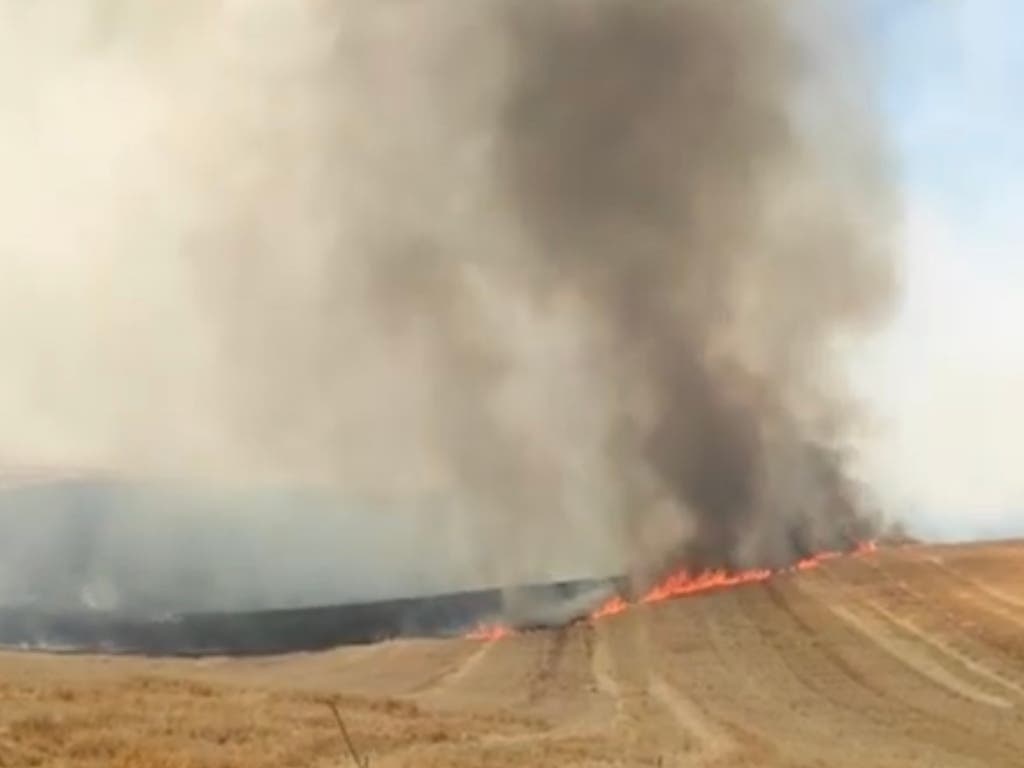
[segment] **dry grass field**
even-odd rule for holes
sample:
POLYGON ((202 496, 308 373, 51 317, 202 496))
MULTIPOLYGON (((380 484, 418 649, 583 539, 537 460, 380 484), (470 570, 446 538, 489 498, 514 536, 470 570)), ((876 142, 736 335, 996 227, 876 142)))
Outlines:
POLYGON ((591 625, 517 635, 497 641, 399 641, 326 653, 259 659, 165 660, 7 653, 0 656, 0 765, 99 768, 279 768, 352 765, 325 698, 334 697, 356 745, 372 766, 819 766, 1024 767, 1024 543, 946 547, 915 547, 833 560, 816 569, 755 584, 637 608, 591 625))

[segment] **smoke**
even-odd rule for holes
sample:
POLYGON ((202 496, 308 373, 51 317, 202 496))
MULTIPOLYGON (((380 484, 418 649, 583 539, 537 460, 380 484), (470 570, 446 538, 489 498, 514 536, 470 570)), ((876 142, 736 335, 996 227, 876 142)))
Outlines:
MULTIPOLYGON (((422 504, 437 525, 428 534, 398 537, 379 560, 419 559, 471 581, 507 582, 629 570, 644 577, 671 563, 748 565, 785 562, 805 552, 866 536, 876 521, 847 469, 847 436, 857 417, 837 366, 841 353, 884 315, 894 282, 890 246, 894 212, 865 72, 822 10, 785 2, 558 0, 553 2, 179 3, 158 9, 110 0, 6 4, 1 17, 0 202, 10 223, 0 234, 0 455, 15 461, 98 465, 137 475, 226 484, 327 487, 376 509, 422 504)), ((355 525, 374 528, 387 512, 374 512, 355 525)))
POLYGON ((574 302, 603 355, 597 362, 600 378, 613 384, 601 407, 611 412, 611 471, 620 473, 632 524, 647 522, 643 510, 665 507, 687 523, 686 554, 704 564, 783 558, 862 533, 866 520, 844 470, 835 431, 845 415, 827 370, 829 346, 837 335, 872 317, 887 297, 890 267, 879 232, 888 230, 884 182, 866 138, 836 140, 804 129, 797 117, 802 68, 779 6, 749 3, 741 11, 718 3, 607 3, 533 6, 514 21, 519 65, 504 112, 498 154, 509 198, 534 247, 525 251, 540 301, 556 296, 574 302))

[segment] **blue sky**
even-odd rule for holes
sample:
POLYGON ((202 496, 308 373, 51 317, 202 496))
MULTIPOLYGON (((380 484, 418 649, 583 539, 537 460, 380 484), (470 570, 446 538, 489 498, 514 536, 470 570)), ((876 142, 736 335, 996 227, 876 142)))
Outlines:
POLYGON ((911 0, 899 3, 889 2, 876 27, 885 77, 885 110, 899 150, 905 178, 913 193, 927 195, 931 203, 964 223, 980 226, 1002 223, 998 219, 1012 214, 1015 207, 1006 195, 1019 196, 1022 183, 1014 172, 1024 161, 1024 13, 1024 5, 1011 0, 911 0))
POLYGON ((911 518, 921 533, 946 537, 1024 534, 1024 310, 1024 33, 1024 3, 1007 0, 868 0, 870 33, 876 45, 883 85, 883 114, 892 143, 906 208, 903 237, 906 264, 904 299, 896 320, 875 351, 865 382, 867 396, 876 402, 883 426, 870 459, 870 470, 888 503, 911 518))

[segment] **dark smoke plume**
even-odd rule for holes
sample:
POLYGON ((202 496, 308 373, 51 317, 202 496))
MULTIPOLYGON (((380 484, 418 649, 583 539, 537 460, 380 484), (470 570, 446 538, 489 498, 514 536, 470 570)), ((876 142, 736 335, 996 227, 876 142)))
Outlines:
POLYGON ((837 138, 800 126, 798 106, 808 66, 786 21, 786 3, 620 2, 611 1, 520 4, 511 25, 516 64, 501 120, 496 156, 502 185, 530 244, 519 256, 533 296, 544 306, 555 299, 574 302, 597 349, 595 375, 612 384, 606 406, 613 415, 608 447, 630 493, 628 517, 642 523, 647 508, 664 503, 690 524, 682 553, 687 562, 709 565, 783 561, 867 535, 872 524, 844 467, 839 434, 812 419, 842 420, 842 401, 827 377, 829 347, 837 334, 870 319, 889 297, 891 266, 878 232, 891 226, 870 135, 837 138))
MULTIPOLYGON (((869 534, 876 521, 848 467, 849 436, 858 416, 843 383, 842 354, 883 316, 892 295, 894 207, 874 120, 868 76, 838 19, 811 3, 776 0, 427 0, 415 3, 183 3, 151 17, 131 3, 107 3, 54 31, 27 9, 20 17, 26 56, 61 50, 92 85, 64 99, 64 80, 45 81, 50 104, 108 103, 110 119, 82 124, 80 157, 110 157, 108 172, 75 165, 69 152, 43 176, 66 178, 68 227, 26 231, 22 243, 89 254, 77 293, 70 267, 53 293, 64 317, 76 318, 71 302, 107 308, 102 317, 52 332, 72 349, 101 350, 77 368, 74 388, 32 370, 48 388, 29 388, 48 430, 19 422, 0 447, 14 453, 18 436, 46 434, 52 454, 148 474, 328 486, 367 508, 414 507, 419 521, 381 560, 420 558, 465 580, 506 583, 630 571, 645 579, 670 566, 781 564, 817 548, 841 546, 869 534), (104 344, 74 341, 91 327, 104 344)), ((42 284, 12 270, 6 284, 42 284)))

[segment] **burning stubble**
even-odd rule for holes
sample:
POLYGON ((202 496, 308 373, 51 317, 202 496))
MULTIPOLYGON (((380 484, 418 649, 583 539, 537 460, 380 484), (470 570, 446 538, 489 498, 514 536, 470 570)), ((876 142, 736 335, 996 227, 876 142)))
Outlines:
MULTIPOLYGON (((70 332, 103 350, 79 370, 79 387, 16 385, 40 378, 39 337, 11 348, 5 408, 20 417, 3 450, 109 464, 129 472, 323 486, 374 503, 429 506, 443 532, 403 537, 386 557, 424 558, 468 581, 507 582, 629 570, 646 581, 668 566, 771 566, 867 536, 875 522, 847 468, 846 440, 853 416, 835 354, 883 316, 892 294, 894 209, 863 75, 853 57, 815 37, 832 31, 811 3, 600 0, 430 2, 181 4, 159 22, 129 3, 78 3, 61 28, 25 9, 17 22, 50 45, 43 54, 18 47, 32 61, 90 67, 60 79, 32 69, 55 101, 76 112, 64 80, 79 77, 93 110, 63 165, 48 144, 37 153, 47 177, 64 192, 60 211, 82 235, 65 240, 23 222, 6 245, 77 261, 49 273, 12 262, 2 265, 21 286, 41 281, 50 300, 18 311, 70 348, 42 311, 90 321, 70 332), (114 157, 102 174, 76 153, 114 157)), ((61 111, 38 112, 53 127, 61 111)))

